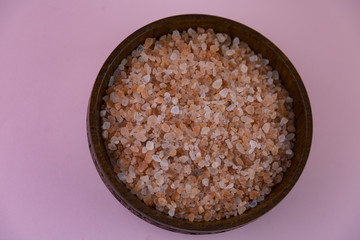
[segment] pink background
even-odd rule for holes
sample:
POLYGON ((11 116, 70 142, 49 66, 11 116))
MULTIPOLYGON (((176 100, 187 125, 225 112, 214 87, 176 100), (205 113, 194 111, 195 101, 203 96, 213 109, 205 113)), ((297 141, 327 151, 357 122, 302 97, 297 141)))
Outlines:
POLYGON ((134 1, 22 1, 0 0, 0 70, 1 74, 0 99, 0 240, 85 239, 142 239, 146 240, 179 239, 331 239, 354 240, 360 239, 360 122, 359 92, 360 88, 360 1, 229 1, 225 0, 211 1, 134 1), (160 18, 183 13, 204 13, 222 16, 241 22, 261 32, 277 45, 293 62, 303 79, 311 101, 314 120, 313 144, 308 163, 299 181, 289 195, 273 210, 258 220, 242 228, 218 235, 204 236, 181 235, 160 229, 143 221, 126 210, 109 192, 99 177, 91 160, 86 137, 85 120, 88 98, 95 78, 104 61, 115 47, 127 36, 144 25, 160 18))

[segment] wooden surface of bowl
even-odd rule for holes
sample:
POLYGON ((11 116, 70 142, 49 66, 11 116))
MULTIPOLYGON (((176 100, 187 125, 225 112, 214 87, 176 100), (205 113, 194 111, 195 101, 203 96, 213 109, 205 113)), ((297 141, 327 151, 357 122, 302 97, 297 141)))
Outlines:
POLYGON ((90 149, 95 166, 104 183, 113 195, 129 210, 142 219, 161 228, 182 233, 195 234, 205 234, 223 232, 242 226, 256 219, 270 210, 284 198, 294 186, 301 174, 305 166, 310 151, 312 136, 312 117, 309 99, 303 83, 298 73, 287 57, 271 42, 259 33, 249 27, 228 19, 214 16, 193 14, 191 15, 181 15, 162 19, 147 25, 133 33, 118 45, 104 63, 96 79, 89 101, 87 116, 87 133, 90 149), (111 76, 120 63, 122 59, 129 55, 138 45, 143 43, 146 38, 151 37, 157 38, 174 30, 184 31, 191 27, 195 29, 199 27, 212 28, 215 32, 228 34, 232 38, 237 37, 248 44, 256 53, 260 53, 270 61, 270 65, 279 72, 282 83, 294 100, 293 105, 295 116, 296 138, 293 150, 294 154, 291 166, 284 175, 283 179, 278 185, 274 186, 270 194, 266 196, 264 201, 260 202, 255 208, 247 210, 243 215, 210 222, 190 222, 184 219, 172 218, 165 214, 158 211, 154 208, 148 206, 129 191, 123 183, 119 181, 107 154, 101 134, 101 123, 100 112, 103 102, 102 98, 105 94, 111 76))

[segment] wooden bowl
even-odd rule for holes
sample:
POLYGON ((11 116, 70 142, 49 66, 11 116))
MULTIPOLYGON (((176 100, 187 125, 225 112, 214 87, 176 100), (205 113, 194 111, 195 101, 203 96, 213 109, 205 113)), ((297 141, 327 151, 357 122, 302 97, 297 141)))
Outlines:
POLYGON ((256 219, 266 213, 276 205, 286 196, 296 183, 304 168, 309 154, 312 138, 312 117, 309 99, 303 83, 295 68, 282 51, 261 34, 246 26, 231 20, 219 17, 206 15, 180 15, 159 20, 143 27, 129 36, 117 46, 104 63, 96 79, 89 101, 87 116, 87 133, 90 151, 97 170, 103 181, 112 194, 128 209, 137 216, 150 223, 167 230, 190 234, 206 234, 223 232, 240 227, 256 219), (195 29, 199 27, 206 28, 213 28, 215 32, 228 34, 232 38, 237 37, 246 42, 256 53, 260 53, 266 58, 270 60, 270 65, 279 72, 283 84, 294 100, 293 104, 295 116, 296 139, 293 151, 294 155, 291 166, 284 175, 283 180, 273 188, 270 194, 254 208, 248 210, 242 215, 212 222, 191 222, 181 219, 173 218, 148 206, 129 191, 123 183, 119 181, 107 154, 101 134, 101 120, 99 112, 103 103, 102 98, 105 94, 110 77, 123 59, 131 53, 138 45, 143 43, 146 38, 151 37, 157 38, 174 30, 186 30, 191 27, 195 29))

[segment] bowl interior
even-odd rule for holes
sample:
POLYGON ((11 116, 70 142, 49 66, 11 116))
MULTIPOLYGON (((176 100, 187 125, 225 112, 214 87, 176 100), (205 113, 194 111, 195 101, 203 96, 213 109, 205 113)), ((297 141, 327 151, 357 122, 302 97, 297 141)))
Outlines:
POLYGON ((105 184, 115 197, 127 208, 137 216, 155 225, 173 231, 196 234, 212 233, 221 232, 233 229, 251 222, 271 209, 283 199, 295 184, 304 168, 310 150, 312 135, 312 118, 309 100, 304 86, 298 73, 287 57, 271 42, 259 33, 239 23, 223 18, 206 15, 181 15, 163 19, 152 23, 136 31, 122 42, 111 54, 105 62, 96 79, 89 102, 87 120, 87 130, 90 150, 96 167, 105 184), (110 162, 101 135, 100 123, 101 119, 99 113, 103 102, 102 98, 105 94, 109 80, 120 63, 122 59, 128 55, 149 36, 157 38, 174 30, 186 30, 190 27, 194 29, 198 27, 206 28, 213 28, 215 32, 226 33, 232 38, 237 37, 248 44, 256 53, 260 53, 270 61, 270 65, 278 71, 283 84, 294 100, 293 105, 295 115, 296 139, 293 151, 294 155, 291 166, 284 175, 283 180, 273 188, 271 192, 257 207, 248 210, 242 215, 222 220, 210 222, 195 222, 191 223, 185 220, 170 217, 146 205, 129 191, 124 184, 119 181, 110 162))

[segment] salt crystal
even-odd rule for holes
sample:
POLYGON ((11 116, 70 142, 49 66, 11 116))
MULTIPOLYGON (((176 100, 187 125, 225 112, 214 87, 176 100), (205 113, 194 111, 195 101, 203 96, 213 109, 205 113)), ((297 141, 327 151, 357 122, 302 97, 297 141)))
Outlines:
POLYGON ((177 59, 178 55, 178 53, 174 51, 171 55, 170 57, 170 61, 171 59, 172 61, 177 59))
POLYGON ((257 202, 258 201, 254 200, 248 205, 252 208, 253 208, 257 206, 257 202))
POLYGON ((226 39, 226 37, 221 33, 217 33, 216 36, 220 43, 223 43, 226 39))
POLYGON ((239 45, 240 41, 238 37, 235 37, 233 40, 233 44, 235 45, 239 45))
POLYGON ((252 62, 254 62, 258 60, 258 56, 257 55, 253 55, 249 57, 249 60, 252 62))
POLYGON ((243 206, 239 204, 239 207, 238 205, 237 210, 239 215, 243 214, 246 210, 246 207, 243 206))
POLYGON ((235 54, 235 50, 231 49, 229 50, 227 50, 225 54, 225 55, 229 56, 233 56, 231 55, 235 54))
POLYGON ((248 169, 248 174, 250 179, 254 179, 255 175, 255 173, 254 169, 250 169, 252 168, 248 169))
POLYGON ((251 139, 249 143, 251 148, 253 149, 257 147, 257 142, 256 142, 252 140, 251 139))
POLYGON ((211 166, 214 168, 216 168, 220 166, 220 163, 218 162, 213 162, 211 166))
POLYGON ((232 150, 233 146, 230 140, 228 139, 226 139, 225 142, 230 150, 231 148, 232 150))
POLYGON ((167 92, 165 92, 164 95, 164 99, 166 102, 170 102, 171 100, 171 95, 167 92))
POLYGON ((263 65, 265 66, 269 64, 269 60, 264 58, 263 61, 263 65))
POLYGON ((151 141, 147 141, 146 144, 146 149, 150 151, 154 149, 154 143, 151 141))
POLYGON ((105 117, 106 115, 106 110, 101 110, 100 113, 100 117, 105 117))
POLYGON ((234 183, 231 183, 227 185, 226 188, 226 189, 230 189, 234 187, 234 183))
POLYGON ((109 138, 108 137, 108 130, 107 132, 106 130, 102 132, 102 137, 105 139, 109 138))
POLYGON ((154 155, 153 154, 152 159, 157 162, 161 162, 161 160, 159 156, 158 155, 154 155))
POLYGON ((218 79, 214 81, 212 85, 213 88, 218 89, 221 87, 223 82, 222 79, 218 79))
POLYGON ((234 104, 229 105, 227 108, 226 106, 226 111, 233 111, 235 109, 236 105, 234 104))
POLYGON ((157 124, 158 122, 158 117, 156 115, 152 115, 148 117, 147 122, 148 125, 153 126, 157 124))
POLYGON ((158 204, 161 206, 165 206, 167 203, 166 199, 162 198, 158 198, 158 204))
POLYGON ((283 117, 282 117, 280 122, 280 126, 281 126, 285 125, 288 121, 288 119, 283 117))
POLYGON ((171 209, 171 210, 168 211, 168 215, 172 217, 175 215, 175 211, 171 209))
POLYGON ((173 99, 172 97, 172 102, 174 105, 178 104, 178 98, 174 97, 173 99))
POLYGON ((241 118, 240 118, 242 122, 247 123, 251 123, 255 121, 250 117, 246 116, 241 116, 241 118))
POLYGON ((192 160, 195 160, 196 159, 196 155, 195 155, 194 151, 190 150, 192 151, 189 151, 189 155, 192 160))
POLYGON ((292 140, 295 136, 295 134, 293 133, 289 133, 286 137, 287 140, 292 140))
POLYGON ((254 102, 255 99, 250 95, 247 97, 247 101, 251 103, 254 102))
POLYGON ((115 144, 112 143, 108 144, 109 151, 110 150, 114 151, 117 150, 117 148, 115 144))
POLYGON ((285 139, 285 135, 281 134, 278 138, 279 138, 279 142, 284 142, 286 138, 285 139))
POLYGON ((138 147, 133 145, 133 146, 130 147, 130 149, 131 151, 136 153, 139 152, 139 148, 138 147))
POLYGON ((274 70, 272 73, 272 77, 274 80, 278 80, 279 79, 279 75, 278 71, 274 70))
POLYGON ((105 130, 109 129, 110 127, 110 122, 104 122, 102 126, 102 129, 105 130))
POLYGON ((229 91, 227 88, 222 89, 219 93, 219 94, 222 98, 226 98, 227 95, 229 91))
POLYGON ((174 106, 172 107, 170 112, 173 114, 179 114, 180 113, 179 106, 174 106))
POLYGON ((204 52, 207 48, 207 44, 206 43, 202 43, 201 46, 201 48, 204 52))
POLYGON ((210 128, 208 127, 203 127, 201 131, 202 136, 203 135, 207 135, 210 131, 210 128))
POLYGON ((237 116, 235 116, 234 118, 233 116, 232 122, 237 122, 241 119, 237 116))
POLYGON ((144 84, 146 84, 151 81, 149 80, 151 79, 150 75, 146 75, 141 78, 143 79, 141 79, 144 84))
POLYGON ((240 71, 241 69, 242 73, 246 73, 248 69, 248 68, 245 64, 241 64, 240 71))
POLYGON ((169 165, 168 161, 165 159, 161 161, 160 164, 161 167, 164 167, 169 165))
POLYGON ((123 106, 127 106, 129 102, 127 99, 122 99, 121 105, 122 104, 123 106))
POLYGON ((236 88, 237 92, 241 93, 244 89, 243 87, 238 87, 236 88))
POLYGON ((175 139, 176 137, 175 133, 173 132, 169 132, 171 133, 165 133, 164 135, 164 139, 170 141, 175 139))
POLYGON ((110 142, 114 144, 119 144, 119 141, 117 137, 116 136, 112 136, 114 137, 111 137, 110 142))
POLYGON ((265 123, 262 128, 262 130, 266 133, 268 133, 270 129, 270 123, 265 123))

